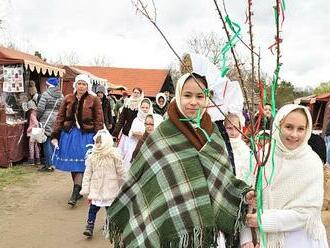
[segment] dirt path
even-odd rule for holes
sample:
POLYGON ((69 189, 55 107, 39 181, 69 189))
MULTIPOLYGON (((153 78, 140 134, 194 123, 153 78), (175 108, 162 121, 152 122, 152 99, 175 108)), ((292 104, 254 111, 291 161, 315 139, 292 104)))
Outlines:
POLYGON ((71 178, 69 174, 57 172, 52 173, 33 173, 28 183, 19 183, 6 188, 0 192, 0 247, 13 248, 39 248, 43 247, 52 248, 92 248, 111 248, 109 241, 104 239, 102 232, 102 227, 105 216, 105 210, 103 209, 98 213, 93 239, 86 239, 82 234, 85 225, 88 206, 85 200, 80 201, 75 208, 71 208, 66 204, 71 190, 71 178))

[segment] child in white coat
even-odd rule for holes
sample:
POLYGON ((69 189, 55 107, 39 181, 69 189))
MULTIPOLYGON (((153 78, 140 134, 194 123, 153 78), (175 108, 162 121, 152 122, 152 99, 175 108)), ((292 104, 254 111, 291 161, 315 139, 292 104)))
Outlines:
POLYGON ((83 177, 82 188, 80 192, 81 195, 88 195, 87 197, 90 203, 87 224, 86 228, 83 234, 88 237, 92 237, 93 235, 94 225, 97 213, 101 207, 109 207, 114 199, 115 199, 122 184, 125 175, 125 171, 122 162, 122 158, 117 148, 113 147, 113 139, 107 130, 99 130, 93 139, 95 143, 87 156, 86 163, 86 169, 83 177))

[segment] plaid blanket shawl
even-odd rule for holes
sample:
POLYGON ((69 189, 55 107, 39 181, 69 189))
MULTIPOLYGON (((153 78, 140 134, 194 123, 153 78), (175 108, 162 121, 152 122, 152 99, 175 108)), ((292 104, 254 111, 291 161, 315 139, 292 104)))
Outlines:
POLYGON ((117 247, 214 247, 219 229, 224 233, 233 234, 242 226, 245 215, 243 197, 249 188, 243 181, 236 179, 232 172, 224 146, 224 143, 216 127, 211 137, 212 141, 205 144, 201 151, 196 150, 170 120, 166 120, 147 139, 133 163, 126 180, 117 198, 108 210, 110 240, 117 247))

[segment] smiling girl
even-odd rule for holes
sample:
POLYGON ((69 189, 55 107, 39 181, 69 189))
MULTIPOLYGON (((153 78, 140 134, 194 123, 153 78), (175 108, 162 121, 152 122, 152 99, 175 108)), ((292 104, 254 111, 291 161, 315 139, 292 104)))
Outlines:
MULTIPOLYGON (((275 162, 275 169, 273 179, 269 185, 264 182, 264 210, 261 216, 261 223, 266 235, 267 248, 292 248, 297 247, 301 248, 310 247, 319 248, 328 247, 324 227, 321 220, 321 209, 323 201, 323 164, 319 157, 311 148, 307 142, 311 135, 312 127, 312 123, 310 114, 307 108, 292 103, 281 108, 275 117, 273 125, 275 143, 276 147, 274 156, 275 162)), ((249 227, 258 227, 257 218, 256 214, 248 214, 246 222, 249 227)), ((266 164, 266 176, 269 178, 271 174, 271 166, 266 164)))

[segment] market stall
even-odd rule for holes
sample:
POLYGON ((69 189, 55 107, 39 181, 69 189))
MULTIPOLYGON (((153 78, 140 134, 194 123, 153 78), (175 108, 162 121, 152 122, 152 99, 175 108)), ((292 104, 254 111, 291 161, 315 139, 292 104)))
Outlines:
POLYGON ((28 141, 26 135, 26 110, 24 107, 29 99, 28 93, 30 80, 34 81, 38 92, 41 93, 45 88, 45 82, 49 76, 62 77, 65 71, 66 70, 58 68, 47 63, 39 57, 17 51, 0 46, 0 167, 8 167, 14 162, 22 160, 28 152, 28 141))
POLYGON ((294 100, 294 103, 303 105, 307 106, 311 109, 311 113, 313 121, 313 129, 314 129, 316 133, 322 133, 323 136, 327 123, 330 117, 330 93, 323 93, 325 94, 316 95, 312 95, 300 98, 294 100))
POLYGON ((91 80, 93 86, 92 90, 95 91, 98 85, 102 85, 107 89, 109 88, 118 90, 127 90, 126 86, 121 86, 113 84, 108 82, 108 80, 97 76, 85 70, 72 66, 64 66, 63 69, 65 69, 65 73, 63 77, 63 81, 62 88, 63 94, 66 95, 73 92, 73 83, 74 81, 76 76, 80 74, 85 74, 89 76, 91 80))

